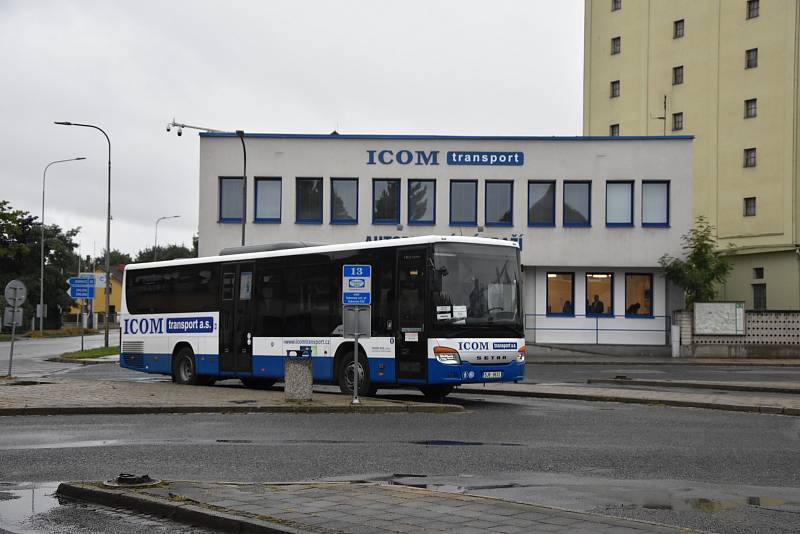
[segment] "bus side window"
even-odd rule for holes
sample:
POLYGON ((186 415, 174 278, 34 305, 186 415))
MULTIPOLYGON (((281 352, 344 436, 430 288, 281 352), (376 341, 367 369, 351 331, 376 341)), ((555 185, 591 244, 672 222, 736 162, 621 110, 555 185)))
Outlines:
POLYGON ((224 273, 223 276, 222 299, 225 300, 233 300, 234 296, 234 289, 235 273, 224 273))
POLYGON ((259 271, 256 304, 256 336, 280 337, 282 332, 283 314, 283 272, 278 269, 269 269, 259 271))

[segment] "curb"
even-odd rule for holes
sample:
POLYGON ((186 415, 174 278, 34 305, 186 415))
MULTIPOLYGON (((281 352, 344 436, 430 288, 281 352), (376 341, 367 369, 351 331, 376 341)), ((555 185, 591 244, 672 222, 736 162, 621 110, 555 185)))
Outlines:
POLYGON ((56 496, 91 502, 116 508, 123 508, 166 518, 193 526, 204 527, 212 530, 237 533, 294 534, 300 534, 304 531, 254 518, 247 518, 218 511, 211 510, 185 502, 168 503, 163 500, 124 491, 96 488, 68 483, 61 483, 56 491, 56 496))
POLYGON ((129 415, 152 414, 233 413, 280 413, 329 414, 358 413, 367 414, 412 413, 457 413, 466 411, 462 406, 451 404, 379 405, 371 406, 362 404, 356 407, 349 405, 290 405, 252 406, 173 406, 123 406, 117 407, 95 406, 82 407, 76 406, 58 406, 11 408, 0 408, 0 416, 82 415, 129 415))
POLYGON ((735 366, 748 367, 752 366, 767 367, 800 367, 800 359, 795 363, 784 362, 772 363, 768 360, 764 361, 752 360, 733 359, 729 362, 713 361, 715 362, 701 361, 692 361, 688 359, 676 359, 676 361, 657 361, 649 362, 640 360, 630 361, 619 360, 611 361, 606 361, 590 360, 584 361, 580 360, 558 361, 539 361, 527 359, 525 365, 586 365, 590 366, 595 365, 602 366, 607 365, 620 366, 618 365, 635 366, 668 365, 687 366, 707 366, 711 367, 718 366, 735 366))
POLYGON ((707 383, 687 381, 666 381, 652 380, 630 379, 587 379, 587 384, 628 385, 638 386, 659 387, 687 388, 692 389, 705 389, 733 391, 773 393, 794 394, 800 394, 800 388, 793 388, 774 386, 752 386, 744 384, 716 383, 707 383))
POLYGON ((95 359, 91 358, 80 359, 78 358, 68 358, 61 356, 49 358, 45 360, 50 362, 67 363, 73 363, 83 365, 105 364, 108 363, 120 363, 117 361, 99 361, 95 359))
POLYGON ((571 400, 610 402, 664 406, 687 407, 729 411, 795 416, 800 416, 800 408, 794 408, 782 406, 768 406, 733 404, 673 399, 658 399, 636 398, 612 395, 581 394, 573 393, 545 392, 520 391, 480 390, 468 390, 456 389, 455 393, 478 394, 504 396, 509 396, 571 400))

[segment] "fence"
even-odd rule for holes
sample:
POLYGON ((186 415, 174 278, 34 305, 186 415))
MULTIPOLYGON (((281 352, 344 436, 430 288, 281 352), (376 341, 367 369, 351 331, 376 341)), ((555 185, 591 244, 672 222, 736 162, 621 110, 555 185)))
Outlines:
POLYGON ((543 314, 525 314, 526 339, 532 343, 561 344, 581 344, 646 345, 668 345, 670 341, 671 316, 660 315, 636 317, 622 315, 618 316, 577 315, 566 317, 543 314))
POLYGON ((741 357, 800 357, 800 311, 745 311, 745 334, 740 336, 722 335, 698 335, 694 333, 692 313, 683 311, 675 314, 676 324, 680 325, 680 351, 682 356, 718 356, 741 357))

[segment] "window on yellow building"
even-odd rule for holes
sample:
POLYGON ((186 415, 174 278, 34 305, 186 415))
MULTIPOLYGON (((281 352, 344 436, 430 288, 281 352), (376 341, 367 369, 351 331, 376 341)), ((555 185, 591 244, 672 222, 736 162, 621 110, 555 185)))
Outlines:
POLYGON ((756 68, 758 65, 758 49, 756 48, 746 50, 745 55, 745 68, 748 69, 756 68))
POLYGON ((749 19, 755 18, 759 16, 760 4, 759 0, 747 0, 747 11, 746 18, 749 19))
POLYGON ((745 100, 744 114, 744 118, 753 118, 757 116, 757 99, 754 98, 752 99, 745 100))
POLYGON ((683 116, 683 112, 677 113, 672 113, 672 130, 675 131, 683 130, 684 125, 683 116))
POLYGON ((616 11, 621 9, 622 7, 622 0, 611 0, 611 11, 616 11))
POLYGON ((684 83, 684 66, 677 66, 673 67, 672 78, 672 85, 680 85, 684 83))
POLYGON ((745 148, 744 151, 744 159, 743 166, 747 168, 756 167, 757 163, 757 148, 745 148))
POLYGON ((611 40, 611 54, 614 55, 619 54, 621 51, 621 37, 617 36, 619 37, 613 37, 611 40))
POLYGON ((673 22, 673 38, 675 39, 682 38, 684 35, 685 26, 684 19, 680 19, 673 22))
POLYGON ((620 80, 610 81, 610 97, 612 98, 619 97, 620 95, 620 80))

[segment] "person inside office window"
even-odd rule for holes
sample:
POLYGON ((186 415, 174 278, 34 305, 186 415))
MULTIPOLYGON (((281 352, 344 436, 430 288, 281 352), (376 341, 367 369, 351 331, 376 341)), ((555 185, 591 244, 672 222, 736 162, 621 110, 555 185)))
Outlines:
POLYGON ((595 294, 592 302, 589 307, 589 312, 595 314, 603 314, 605 310, 604 302, 600 300, 599 295, 595 294))
POLYGON ((626 311, 626 315, 638 315, 641 307, 641 303, 635 302, 637 303, 632 304, 628 307, 626 311))
POLYGON ((565 300, 562 309, 562 313, 567 314, 572 314, 574 311, 573 306, 570 300, 565 300))

